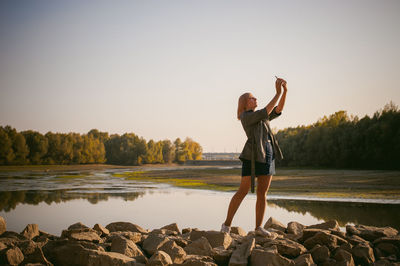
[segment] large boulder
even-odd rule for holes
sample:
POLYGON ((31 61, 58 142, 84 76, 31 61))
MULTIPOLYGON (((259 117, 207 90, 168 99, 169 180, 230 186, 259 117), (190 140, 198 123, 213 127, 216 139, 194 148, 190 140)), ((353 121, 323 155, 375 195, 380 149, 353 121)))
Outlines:
POLYGON ((236 246, 236 248, 233 252, 230 258, 229 263, 230 266, 244 266, 248 265, 248 261, 251 254, 255 246, 255 238, 251 237, 252 238, 249 238, 244 241, 240 245, 236 246))
POLYGON ((310 250, 312 257, 315 262, 319 264, 327 260, 330 256, 330 252, 328 248, 328 247, 317 244, 314 248, 310 250))
POLYGON ((254 249, 251 254, 250 258, 250 262, 252 266, 266 266, 264 265, 273 266, 293 266, 295 265, 294 261, 284 257, 279 254, 276 249, 269 249, 265 250, 259 249, 254 249), (267 264, 265 263, 268 262, 267 264))
POLYGON ((357 225, 354 227, 358 230, 355 234, 366 240, 371 241, 373 241, 379 238, 384 237, 392 237, 396 236, 399 232, 395 229, 391 227, 378 227, 361 225, 357 225))
POLYGON ((211 256, 212 254, 212 247, 209 242, 208 239, 202 236, 186 246, 184 249, 184 250, 187 254, 194 255, 211 256))
POLYGON ((165 243, 169 240, 167 236, 156 234, 150 234, 143 242, 142 248, 151 256, 152 255, 165 243))
POLYGON ((308 254, 304 254, 298 257, 294 260, 295 266, 316 266, 316 264, 314 262, 311 254, 307 253, 308 254))
POLYGON ((149 266, 162 266, 174 264, 171 258, 166 252, 158 250, 153 254, 146 265, 149 266))
POLYGON ((166 252, 171 258, 173 262, 173 263, 180 264, 184 262, 186 255, 186 253, 183 248, 177 245, 174 240, 170 240, 166 242, 157 250, 160 250, 166 252))
POLYGON ((297 222, 293 221, 288 223, 287 228, 286 230, 288 234, 292 234, 298 236, 302 235, 304 230, 305 226, 297 222))
POLYGON ((140 248, 132 241, 121 236, 119 237, 114 237, 112 241, 111 247, 111 251, 114 252, 120 253, 124 255, 129 257, 134 258, 139 262, 142 263, 146 263, 147 259, 140 248))
POLYGON ((314 237, 309 238, 304 242, 304 246, 309 250, 313 248, 316 244, 325 245, 331 250, 335 249, 337 246, 347 242, 347 241, 335 235, 330 234, 325 232, 320 232, 313 236, 314 237))
POLYGON ((323 232, 327 234, 330 234, 330 232, 329 230, 315 229, 310 229, 306 228, 304 229, 303 230, 302 235, 300 239, 298 240, 302 243, 306 241, 308 239, 315 236, 318 233, 323 232))
POLYGON ((231 249, 225 249, 222 247, 217 247, 212 250, 212 257, 217 264, 221 266, 225 266, 229 264, 229 261, 231 256, 233 252, 231 249))
POLYGON ((373 250, 370 245, 362 243, 354 247, 353 246, 352 254, 356 264, 369 265, 376 261, 375 260, 375 259, 373 250))
POLYGON ((126 231, 137 232, 142 234, 146 234, 149 232, 138 225, 127 222, 114 222, 109 224, 105 227, 111 232, 120 231, 126 231))
POLYGON ((97 223, 97 224, 94 225, 93 229, 97 231, 98 233, 99 231, 99 235, 102 237, 108 236, 110 233, 110 231, 108 229, 97 223))
POLYGON ((2 235, 6 230, 6 222, 3 217, 0 216, 0 235, 2 235))
POLYGON ((232 237, 227 233, 225 233, 217 231, 203 231, 193 230, 190 234, 190 240, 194 241, 202 237, 208 238, 207 239, 212 247, 213 248, 221 246, 223 246, 225 249, 229 247, 232 242, 232 237))
POLYGON ((16 246, 5 249, 3 249, 0 253, 0 264, 3 265, 18 265, 23 262, 24 258, 24 256, 21 250, 16 246))
POLYGON ((263 247, 267 248, 275 246, 277 247, 278 253, 284 256, 291 258, 295 258, 302 254, 306 252, 307 250, 304 246, 296 242, 289 239, 281 238, 279 238, 274 240, 264 243, 263 247))
POLYGON ((340 265, 349 266, 355 266, 354 260, 353 259, 352 254, 342 249, 340 249, 335 253, 334 257, 335 261, 340 263, 340 265))
POLYGON ((316 229, 331 230, 340 231, 340 228, 338 222, 335 220, 332 220, 322 223, 309 226, 306 227, 309 229, 316 229))
POLYGON ((34 263, 40 263, 45 265, 49 265, 51 264, 46 258, 41 248, 42 244, 35 243, 34 241, 30 240, 25 240, 27 241, 22 241, 17 243, 18 246, 24 255, 24 259, 23 264, 34 263))
POLYGON ((28 224, 25 228, 21 233, 24 236, 28 239, 31 239, 37 236, 39 236, 39 228, 37 224, 28 224))
POLYGON ((77 230, 82 229, 82 230, 86 229, 90 228, 89 227, 85 225, 80 222, 76 222, 78 223, 73 224, 68 227, 68 230, 77 230))
POLYGON ((246 236, 247 234, 245 230, 240 227, 231 227, 231 229, 230 233, 235 234, 241 236, 246 236))
POLYGON ((89 228, 85 228, 87 229, 79 229, 63 230, 61 236, 63 238, 67 238, 72 240, 81 241, 87 241, 97 243, 101 243, 102 241, 97 231, 89 228))
POLYGON ((123 237, 132 241, 136 244, 142 241, 142 236, 140 233, 127 231, 120 232, 122 231, 116 231, 118 232, 113 232, 111 233, 105 238, 106 242, 113 242, 111 241, 115 238, 123 237))
POLYGON ((180 234, 180 231, 178 226, 177 223, 173 223, 168 225, 167 225, 160 228, 161 229, 165 229, 176 232, 176 233, 180 234))
POLYGON ((272 217, 270 217, 267 221, 264 226, 265 229, 269 229, 272 228, 282 232, 285 232, 286 228, 283 224, 274 218, 272 217))

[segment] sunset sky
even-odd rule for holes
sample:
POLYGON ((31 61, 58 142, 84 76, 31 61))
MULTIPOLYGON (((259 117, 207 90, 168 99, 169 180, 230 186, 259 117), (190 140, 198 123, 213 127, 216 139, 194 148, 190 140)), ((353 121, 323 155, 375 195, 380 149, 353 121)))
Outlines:
POLYGON ((10 125, 20 131, 31 129, 44 134, 49 131, 86 133, 93 128, 103 131, 120 134, 132 132, 149 140, 158 140, 191 137, 202 145, 205 152, 240 152, 246 139, 244 132, 236 116, 238 97, 245 92, 252 92, 258 99, 259 107, 264 107, 274 95, 274 75, 285 78, 289 85, 286 105, 281 117, 271 123, 276 130, 315 122, 320 118, 340 110, 359 116, 371 115, 391 101, 400 105, 400 0, 370 1, 366 0, 326 1, 182 1, 9 1, 1 0, 0 8, 0 126, 10 125))

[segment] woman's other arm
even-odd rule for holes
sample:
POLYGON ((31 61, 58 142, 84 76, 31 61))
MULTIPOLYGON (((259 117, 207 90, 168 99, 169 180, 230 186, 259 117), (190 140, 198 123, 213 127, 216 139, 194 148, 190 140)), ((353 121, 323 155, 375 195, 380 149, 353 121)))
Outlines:
POLYGON ((284 80, 283 79, 282 85, 283 89, 283 93, 281 98, 280 99, 279 103, 276 109, 275 110, 276 113, 280 114, 282 111, 284 107, 286 98, 287 90, 287 82, 284 80))

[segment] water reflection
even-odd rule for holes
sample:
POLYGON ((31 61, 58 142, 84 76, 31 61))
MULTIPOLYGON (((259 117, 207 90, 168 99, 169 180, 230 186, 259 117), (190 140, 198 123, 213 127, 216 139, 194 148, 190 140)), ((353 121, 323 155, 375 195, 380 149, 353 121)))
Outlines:
POLYGON ((400 215, 399 217, 400 206, 396 204, 356 203, 358 202, 329 202, 305 200, 268 200, 272 203, 289 211, 304 214, 309 213, 316 218, 324 220, 330 220, 334 219, 338 221, 340 226, 344 226, 349 223, 382 226, 391 226, 400 230, 400 215))

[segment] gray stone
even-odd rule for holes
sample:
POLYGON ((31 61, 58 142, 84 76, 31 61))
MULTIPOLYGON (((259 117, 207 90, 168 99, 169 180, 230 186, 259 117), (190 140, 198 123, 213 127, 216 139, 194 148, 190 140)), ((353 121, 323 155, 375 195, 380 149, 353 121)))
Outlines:
POLYGON ((356 229, 360 232, 359 235, 360 237, 369 241, 373 241, 379 238, 384 237, 393 237, 397 235, 398 231, 395 229, 391 227, 379 227, 360 225, 356 225, 356 229))
POLYGON ((309 238, 304 242, 304 246, 309 250, 313 248, 316 244, 325 245, 331 250, 335 249, 337 246, 347 242, 347 241, 337 236, 324 232, 319 232, 314 236, 310 238, 309 238))
POLYGON ((330 252, 327 246, 316 245, 310 252, 311 252, 312 257, 315 262, 319 264, 323 262, 329 258, 330 256, 330 252))
POLYGON ((266 229, 272 228, 282 232, 285 232, 286 228, 283 224, 274 218, 272 217, 270 217, 265 224, 264 227, 266 229))
POLYGON ((150 234, 143 242, 142 248, 143 246, 143 248, 150 256, 154 254, 163 244, 169 240, 166 236, 154 234, 150 234))
POLYGON ((111 232, 120 231, 126 231, 137 232, 142 234, 146 234, 149 232, 138 225, 127 222, 114 222, 109 224, 105 227, 111 232))
POLYGON ((313 225, 306 227, 309 229, 315 229, 332 230, 339 231, 340 229, 338 222, 335 220, 331 220, 323 223, 313 225))
POLYGON ((61 235, 63 238, 67 238, 72 240, 83 241, 88 241, 96 243, 98 243, 102 242, 102 240, 98 234, 98 232, 92 229, 88 228, 86 229, 77 229, 67 230, 63 230, 61 235))
POLYGON ((110 232, 108 229, 101 225, 97 223, 97 224, 94 225, 93 229, 97 231, 98 233, 99 231, 99 235, 103 237, 107 236, 111 233, 110 232))
POLYGON ((188 245, 188 241, 190 241, 183 238, 181 237, 183 236, 169 236, 168 238, 171 240, 175 241, 176 244, 181 247, 184 248, 188 245))
POLYGON ((173 223, 162 227, 161 229, 166 229, 168 230, 178 232, 176 233, 180 234, 180 231, 178 226, 177 223, 173 223))
POLYGON ((39 229, 37 224, 28 224, 25 228, 25 229, 20 233, 28 239, 31 239, 37 236, 39 236, 39 229))
POLYGON ((6 222, 2 216, 0 216, 0 235, 2 235, 6 230, 6 222))
POLYGON ((108 235, 105 239, 106 239, 106 242, 112 242, 112 240, 116 237, 123 237, 132 241, 136 244, 142 241, 142 236, 140 233, 127 231, 116 231, 118 232, 113 232, 108 235))
POLYGON ((209 242, 208 239, 202 236, 186 246, 184 249, 185 252, 189 255, 196 255, 211 256, 212 254, 212 247, 209 242))
POLYGON ((140 248, 132 241, 121 236, 119 237, 114 237, 112 241, 111 247, 111 251, 119 253, 124 255, 128 257, 135 258, 138 262, 142 263, 146 263, 147 259, 140 248))
POLYGON ((373 249, 367 244, 361 243, 354 247, 353 246, 352 254, 356 264, 372 264, 375 260, 373 249))
POLYGON ((253 249, 254 249, 255 245, 255 239, 253 238, 249 238, 241 244, 237 246, 235 250, 233 252, 230 258, 229 263, 230 266, 246 266, 248 263, 249 258, 253 249))
POLYGON ((308 253, 306 254, 301 255, 294 260, 295 266, 316 266, 316 264, 314 262, 311 254, 308 253))
POLYGON ((152 230, 149 234, 155 234, 169 236, 177 236, 178 234, 178 232, 166 229, 156 229, 152 230))
POLYGON ((201 237, 206 237, 212 247, 213 248, 221 246, 223 246, 225 249, 229 247, 232 241, 232 237, 229 234, 217 231, 201 231, 193 230, 190 234, 190 240, 194 241, 200 238, 201 237))
POLYGON ((163 251, 158 250, 153 254, 146 265, 149 266, 161 266, 170 265, 173 263, 170 256, 165 252, 163 251))
POLYGON ((263 247, 269 248, 268 247, 276 246, 279 254, 291 258, 295 258, 302 254, 306 252, 307 250, 304 246, 296 242, 289 239, 279 238, 278 239, 272 240, 265 243, 264 243, 263 247))
POLYGON ((264 265, 273 266, 293 266, 295 265, 294 261, 289 259, 282 256, 277 252, 276 251, 266 250, 254 249, 250 257, 250 262, 252 266, 266 266, 264 265), (268 262, 267 264, 265 263, 268 262))
POLYGON ((288 234, 292 234, 298 236, 298 235, 302 235, 304 230, 305 226, 297 222, 293 221, 294 222, 289 222, 286 229, 288 234))
POLYGON ((157 250, 160 250, 166 252, 171 258, 173 263, 179 264, 183 263, 186 257, 186 253, 183 248, 177 245, 174 240, 170 240, 166 242, 157 250))

